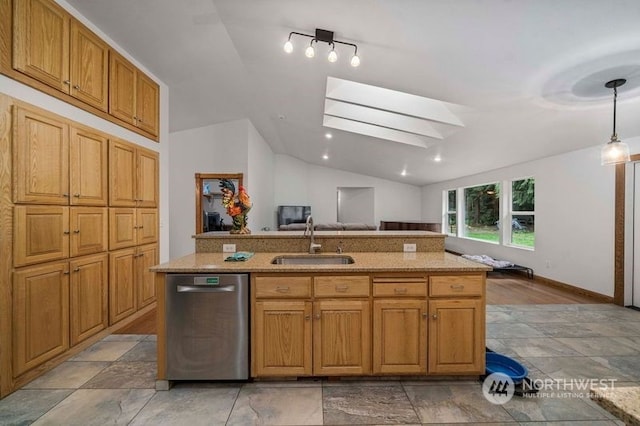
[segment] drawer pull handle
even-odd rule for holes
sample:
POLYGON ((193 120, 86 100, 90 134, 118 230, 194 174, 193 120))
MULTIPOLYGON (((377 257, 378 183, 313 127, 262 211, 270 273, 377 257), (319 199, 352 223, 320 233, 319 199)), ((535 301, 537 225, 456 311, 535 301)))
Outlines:
POLYGON ((304 319, 308 321, 309 319, 310 321, 310 315, 305 315, 304 319))
POLYGON ((284 293, 288 293, 290 290, 291 289, 287 286, 277 286, 276 289, 277 292, 284 293))
POLYGON ((429 313, 426 312, 422 313, 422 317, 426 319, 427 317, 428 319, 428 314, 429 313))
POLYGON ((349 290, 349 286, 347 285, 336 285, 335 288, 336 291, 339 292, 347 292, 349 290))
POLYGON ((455 284, 450 286, 450 288, 453 290, 460 290, 458 291, 464 290, 464 285, 460 284, 455 284))
POLYGON ((407 292, 407 288, 395 288, 394 290, 395 294, 406 294, 407 292))

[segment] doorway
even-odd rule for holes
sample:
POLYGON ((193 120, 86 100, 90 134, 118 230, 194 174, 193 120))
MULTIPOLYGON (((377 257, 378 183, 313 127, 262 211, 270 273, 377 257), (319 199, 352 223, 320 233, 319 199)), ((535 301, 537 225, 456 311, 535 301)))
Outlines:
POLYGON ((222 204, 222 193, 220 189, 219 184, 222 179, 227 179, 232 181, 237 191, 239 186, 243 185, 243 173, 227 174, 201 173, 195 173, 196 222, 196 234, 214 231, 227 231, 231 229, 232 225, 232 219, 226 212, 226 210, 222 204))
POLYGON ((337 221, 344 223, 359 223, 375 225, 374 206, 374 187, 337 187, 337 221))

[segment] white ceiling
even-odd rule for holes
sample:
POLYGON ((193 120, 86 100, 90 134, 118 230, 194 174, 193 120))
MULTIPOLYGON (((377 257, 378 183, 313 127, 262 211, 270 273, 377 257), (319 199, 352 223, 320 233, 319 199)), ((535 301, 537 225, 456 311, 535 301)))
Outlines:
POLYGON ((619 89, 617 128, 620 138, 640 137, 640 1, 636 0, 193 0, 66 0, 170 87, 170 132, 248 117, 273 150, 313 163, 401 182, 423 185, 605 143, 612 131, 612 93, 603 83, 614 78, 627 78, 629 82, 619 89), (428 148, 398 143, 322 126, 327 77, 349 80, 444 101, 465 126, 446 128, 443 139, 429 139, 428 148), (307 59, 301 50, 309 39, 293 37, 295 52, 287 55, 282 48, 290 31, 313 34, 316 27, 334 31, 337 40, 358 44, 361 67, 353 68, 347 63, 353 49, 337 44, 338 62, 326 61, 327 45, 319 43, 315 59, 307 59), (324 138, 327 130, 334 134, 331 140, 324 138), (432 160, 437 154, 443 158, 439 164, 432 160))

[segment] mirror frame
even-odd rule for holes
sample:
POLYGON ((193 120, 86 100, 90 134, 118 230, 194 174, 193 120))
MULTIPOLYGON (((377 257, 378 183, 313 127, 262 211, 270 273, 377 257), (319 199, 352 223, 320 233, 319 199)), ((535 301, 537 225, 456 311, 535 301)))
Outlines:
POLYGON ((226 173, 195 173, 195 183, 196 205, 196 218, 195 222, 196 226, 196 234, 203 233, 202 193, 203 187, 204 180, 222 179, 238 180, 238 187, 243 185, 243 173, 238 173, 232 174, 226 173))

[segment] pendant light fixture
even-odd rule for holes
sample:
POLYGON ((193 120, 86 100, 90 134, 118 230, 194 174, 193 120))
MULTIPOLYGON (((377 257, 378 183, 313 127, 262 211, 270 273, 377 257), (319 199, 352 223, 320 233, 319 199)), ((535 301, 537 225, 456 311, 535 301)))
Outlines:
POLYGON ((608 88, 613 88, 614 92, 613 115, 613 131, 609 142, 601 149, 601 165, 609 165, 627 162, 630 161, 630 157, 629 148, 627 144, 619 140, 616 131, 616 114, 617 92, 617 88, 625 84, 627 79, 617 79, 609 81, 604 86, 608 88))
POLYGON ((327 56, 327 60, 332 63, 336 62, 338 59, 338 53, 335 49, 336 43, 350 46, 354 48, 354 53, 350 60, 350 65, 357 68, 360 64, 360 59, 357 53, 358 47, 354 44, 333 39, 335 32, 321 29, 315 29, 315 35, 311 35, 297 32, 291 32, 287 40, 284 45, 284 51, 290 54, 293 50, 293 44, 291 40, 292 36, 295 35, 311 38, 310 44, 305 51, 305 55, 309 58, 313 58, 315 55, 315 51, 313 43, 323 42, 328 44, 331 48, 327 56))

